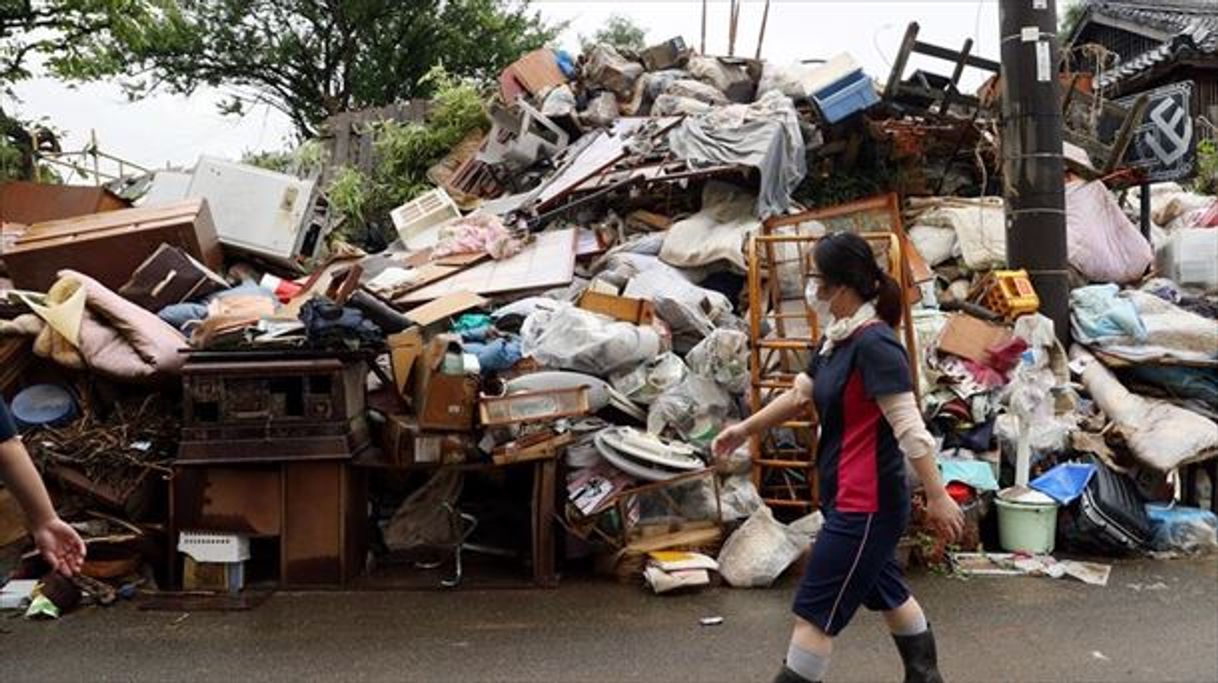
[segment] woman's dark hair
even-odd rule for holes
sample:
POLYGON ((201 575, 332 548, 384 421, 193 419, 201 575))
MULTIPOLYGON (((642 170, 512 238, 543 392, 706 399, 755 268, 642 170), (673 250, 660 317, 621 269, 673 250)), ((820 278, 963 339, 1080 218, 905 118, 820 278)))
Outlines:
POLYGON ((846 286, 853 290, 865 301, 875 300, 875 306, 878 317, 891 326, 896 327, 900 322, 902 315, 902 293, 898 282, 877 265, 874 253, 865 239, 853 233, 844 232, 831 234, 817 243, 813 253, 814 262, 823 282, 831 286, 846 286))

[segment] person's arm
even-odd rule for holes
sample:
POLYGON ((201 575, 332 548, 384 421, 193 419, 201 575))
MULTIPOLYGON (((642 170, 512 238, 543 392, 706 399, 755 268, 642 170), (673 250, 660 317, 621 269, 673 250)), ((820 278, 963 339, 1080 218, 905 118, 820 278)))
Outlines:
POLYGON ((10 490, 25 514, 29 530, 38 548, 55 570, 69 576, 79 572, 85 557, 85 546, 76 531, 58 517, 40 477, 20 439, 13 437, 0 443, 0 478, 10 490))
POLYGON ((923 486, 927 499, 927 510, 932 522, 951 540, 958 538, 963 529, 963 516, 957 504, 949 496, 941 478, 935 457, 935 441, 926 428, 912 391, 878 397, 877 402, 898 441, 901 449, 910 462, 923 486))
POLYGON ((812 396, 812 380, 805 372, 796 376, 794 386, 745 420, 721 431, 712 444, 712 454, 718 458, 725 458, 738 449, 749 437, 792 419, 808 409, 812 396))

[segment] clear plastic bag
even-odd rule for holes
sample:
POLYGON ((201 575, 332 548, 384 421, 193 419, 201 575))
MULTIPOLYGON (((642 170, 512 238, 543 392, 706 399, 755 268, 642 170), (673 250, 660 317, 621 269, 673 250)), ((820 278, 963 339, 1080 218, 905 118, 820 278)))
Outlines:
POLYGON ((660 395, 651 405, 647 419, 648 432, 659 435, 669 434, 696 446, 708 446, 734 412, 731 396, 714 381, 690 374, 682 383, 660 395))
POLYGON ((723 521, 730 522, 747 518, 765 505, 749 475, 743 474, 729 477, 723 481, 720 491, 720 503, 723 521))
POLYGON ((679 356, 670 352, 661 355, 653 361, 639 365, 631 369, 615 373, 610 379, 614 388, 635 402, 650 406, 663 392, 683 382, 689 371, 679 356))
POLYGON ((1218 550, 1218 517, 1211 511, 1195 508, 1170 505, 1146 504, 1146 511, 1149 518, 1153 535, 1151 543, 1154 550, 1163 552, 1208 553, 1218 550))
POLYGON ((747 388, 749 380, 749 336, 738 330, 717 329, 694 347, 685 357, 691 372, 697 375, 713 380, 729 391, 740 394, 747 388))

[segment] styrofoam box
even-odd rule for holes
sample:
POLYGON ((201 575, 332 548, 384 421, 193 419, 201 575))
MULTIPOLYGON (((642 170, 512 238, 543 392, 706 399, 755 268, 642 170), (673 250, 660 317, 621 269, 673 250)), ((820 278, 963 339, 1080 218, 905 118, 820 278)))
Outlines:
POLYGON ((197 562, 216 563, 235 563, 250 559, 249 540, 246 535, 191 531, 181 531, 179 537, 177 550, 188 555, 197 562))

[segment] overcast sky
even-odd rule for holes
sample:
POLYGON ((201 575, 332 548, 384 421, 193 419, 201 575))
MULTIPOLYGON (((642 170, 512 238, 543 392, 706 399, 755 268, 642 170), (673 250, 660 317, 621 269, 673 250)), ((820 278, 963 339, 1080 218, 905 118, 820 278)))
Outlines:
MULTIPOLYGON (((240 118, 219 116, 215 107, 221 95, 215 91, 202 91, 191 97, 158 96, 130 104, 116 86, 100 83, 72 87, 46 78, 20 83, 15 88, 21 103, 5 102, 5 107, 31 117, 46 117, 66 133, 64 150, 81 149, 94 129, 102 151, 145 166, 192 165, 200 153, 236 158, 245 151, 283 148, 293 129, 284 116, 263 106, 240 118)), ((885 80, 908 22, 919 21, 923 40, 958 49, 966 38, 973 37, 975 54, 998 59, 998 0, 913 0, 875 1, 773 0, 762 54, 763 58, 782 63, 811 58, 827 58, 844 51, 852 54, 873 77, 885 80)), ((648 30, 648 41, 659 42, 680 34, 695 48, 700 38, 701 0, 667 1, 643 0, 533 0, 544 17, 557 21, 570 20, 570 28, 561 40, 563 47, 575 47, 578 34, 591 35, 614 13, 628 15, 648 30)), ((759 0, 746 0, 739 22, 736 54, 750 56, 755 52, 764 3, 759 0)), ((728 0, 711 0, 708 13, 707 53, 727 54, 728 0)), ((942 62, 935 71, 950 73, 942 62)))

